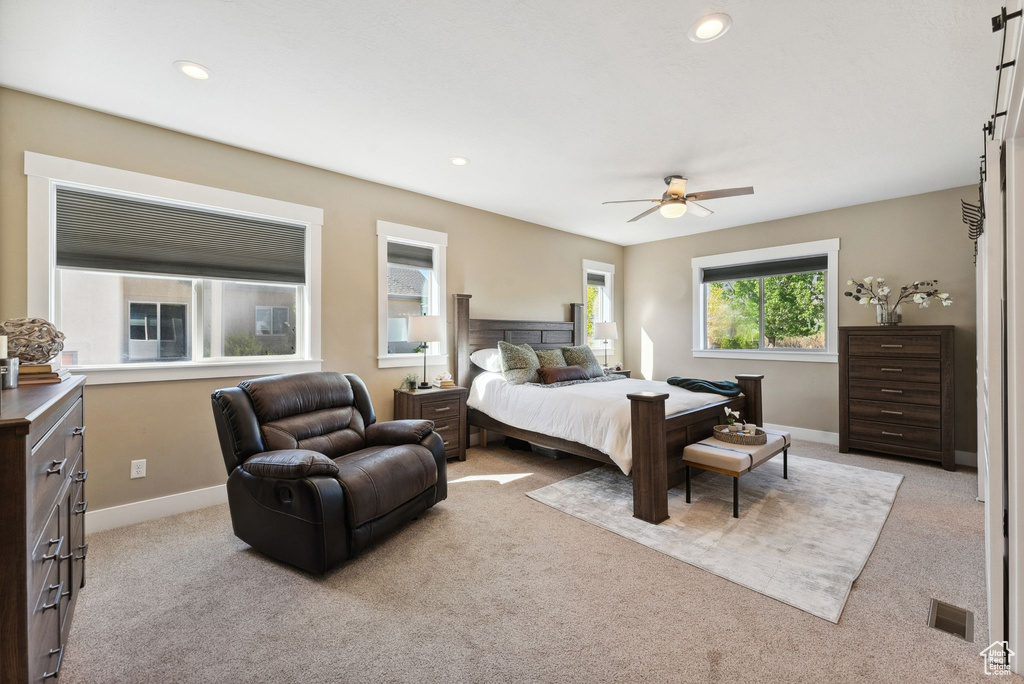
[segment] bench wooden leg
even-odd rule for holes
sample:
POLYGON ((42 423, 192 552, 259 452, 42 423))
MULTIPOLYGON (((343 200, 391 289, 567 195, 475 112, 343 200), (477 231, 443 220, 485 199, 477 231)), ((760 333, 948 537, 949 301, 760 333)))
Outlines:
POLYGON ((788 448, 785 448, 783 454, 783 478, 788 480, 788 448))
POLYGON ((690 473, 690 466, 684 466, 685 478, 685 499, 687 504, 691 504, 691 496, 690 473))
POLYGON ((488 434, 486 429, 482 428, 479 428, 479 447, 486 447, 487 445, 488 434))
POLYGON ((738 519, 738 494, 739 496, 738 485, 739 477, 734 477, 733 486, 733 517, 738 519))

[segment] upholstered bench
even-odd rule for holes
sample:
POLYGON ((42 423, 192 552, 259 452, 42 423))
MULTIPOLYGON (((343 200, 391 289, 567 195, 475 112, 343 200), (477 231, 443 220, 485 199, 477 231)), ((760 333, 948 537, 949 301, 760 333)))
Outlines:
POLYGON ((733 517, 738 519, 738 484, 739 478, 780 453, 783 453, 783 478, 788 480, 788 449, 791 444, 791 438, 789 433, 777 431, 768 431, 765 445, 742 445, 729 443, 711 437, 686 446, 683 453, 683 461, 685 468, 685 481, 686 503, 691 503, 690 466, 727 475, 733 477, 733 517))

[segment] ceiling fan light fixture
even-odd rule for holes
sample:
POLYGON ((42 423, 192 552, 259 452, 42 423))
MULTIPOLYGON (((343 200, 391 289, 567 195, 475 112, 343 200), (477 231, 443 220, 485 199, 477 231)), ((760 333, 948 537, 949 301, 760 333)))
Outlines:
POLYGON ((659 213, 666 218, 678 218, 686 214, 687 208, 685 201, 681 200, 666 200, 659 206, 659 213))
POLYGON ((722 13, 716 13, 700 18, 691 26, 688 34, 691 41, 700 43, 709 42, 718 38, 725 34, 731 26, 732 22, 730 15, 722 13))

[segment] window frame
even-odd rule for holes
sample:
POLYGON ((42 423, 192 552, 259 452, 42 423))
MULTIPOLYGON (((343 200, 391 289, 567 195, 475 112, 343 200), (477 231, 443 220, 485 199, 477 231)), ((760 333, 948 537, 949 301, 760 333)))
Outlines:
MULTIPOLYGON (((693 358, 721 358, 838 363, 838 258, 840 246, 839 238, 822 240, 698 257, 691 259, 692 272, 693 322, 692 352, 693 358), (751 349, 741 350, 707 349, 706 344, 706 304, 703 272, 705 268, 722 267, 819 255, 826 255, 828 262, 826 275, 825 314, 826 349, 751 349)), ((764 312, 760 312, 760 322, 763 337, 764 312)), ((763 292, 760 304, 763 310, 763 292)))
MULTIPOLYGON (((584 321, 586 325, 588 313, 586 309, 588 293, 588 274, 592 273, 603 275, 605 279, 605 283, 607 310, 607 320, 596 322, 616 322, 615 315, 615 264, 602 262, 586 259, 582 259, 582 300, 584 308, 584 321)), ((599 341, 595 340, 594 344, 588 344, 592 350, 607 351, 612 354, 615 350, 615 340, 599 341)), ((584 334, 584 341, 586 344, 586 334, 584 334)))
POLYGON ((377 356, 378 368, 423 367, 424 355, 420 353, 388 353, 388 322, 387 247, 389 240, 433 249, 435 258, 435 278, 431 286, 432 301, 428 315, 439 315, 445 322, 445 340, 430 343, 426 357, 428 366, 448 365, 448 347, 446 267, 447 233, 379 220, 376 225, 378 241, 377 267, 378 283, 378 333, 377 356))
MULTIPOLYGON (((321 241, 323 209, 145 174, 25 151, 24 172, 27 177, 27 257, 28 315, 47 319, 60 327, 60 271, 55 264, 56 230, 55 192, 58 186, 105 192, 131 198, 299 224, 306 227, 306 282, 300 287, 296 355, 270 357, 206 358, 196 354, 196 337, 202 329, 201 309, 197 304, 195 286, 189 307, 192 359, 188 361, 148 362, 68 367, 72 374, 87 375, 89 384, 113 384, 206 378, 222 378, 317 370, 322 368, 320 322, 321 296, 321 241)), ((198 277, 180 276, 195 282, 198 277)))

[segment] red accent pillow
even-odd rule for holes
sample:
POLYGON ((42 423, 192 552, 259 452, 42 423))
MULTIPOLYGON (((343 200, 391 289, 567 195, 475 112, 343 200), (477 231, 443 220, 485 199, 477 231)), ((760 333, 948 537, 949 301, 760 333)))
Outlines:
POLYGON ((580 366, 565 366, 563 367, 553 367, 543 368, 536 369, 539 375, 543 384, 551 384, 561 382, 581 380, 588 380, 589 376, 586 370, 580 366))

